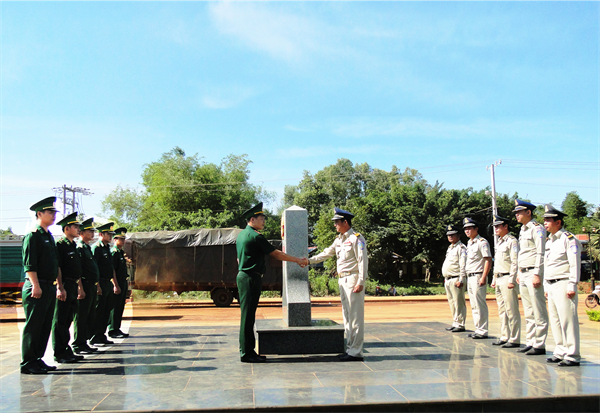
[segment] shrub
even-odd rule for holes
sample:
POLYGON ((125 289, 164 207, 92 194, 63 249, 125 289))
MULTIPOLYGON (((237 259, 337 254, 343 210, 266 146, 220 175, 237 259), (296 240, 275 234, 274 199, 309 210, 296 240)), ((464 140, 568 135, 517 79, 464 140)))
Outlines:
POLYGON ((329 278, 328 281, 328 289, 329 295, 333 295, 338 296, 340 295, 338 279, 336 278, 329 278))
POLYGON ((588 316, 590 321, 600 321, 600 310, 594 310, 586 309, 586 312, 588 316))

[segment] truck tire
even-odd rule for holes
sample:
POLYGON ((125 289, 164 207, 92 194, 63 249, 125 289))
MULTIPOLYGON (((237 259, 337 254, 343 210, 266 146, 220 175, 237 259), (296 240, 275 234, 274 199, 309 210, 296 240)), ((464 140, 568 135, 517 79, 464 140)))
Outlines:
POLYGON ((217 288, 211 292, 211 297, 214 303, 218 307, 226 307, 230 306, 232 302, 234 297, 232 292, 225 288, 217 288))

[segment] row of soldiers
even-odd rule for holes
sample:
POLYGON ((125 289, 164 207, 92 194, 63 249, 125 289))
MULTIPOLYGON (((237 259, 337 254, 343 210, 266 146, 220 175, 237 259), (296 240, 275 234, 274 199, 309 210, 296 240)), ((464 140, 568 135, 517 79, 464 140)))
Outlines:
POLYGON ((22 336, 22 351, 21 374, 43 374, 55 370, 57 366, 49 366, 43 360, 51 333, 55 361, 59 363, 74 363, 84 358, 83 354, 91 354, 99 350, 95 347, 113 344, 106 335, 113 338, 124 338, 129 336, 121 331, 121 322, 126 299, 127 285, 127 259, 123 249, 127 230, 123 228, 113 229, 113 222, 94 228, 93 217, 79 223, 76 211, 56 223, 62 227, 63 237, 56 243, 48 229, 55 221, 56 214, 55 197, 48 197, 32 205, 30 209, 35 212, 37 225, 23 239, 23 262, 26 278, 22 292, 22 298, 25 320, 22 336), (70 327, 74 322, 74 340, 71 344, 70 327), (90 246, 97 230, 99 234, 99 240, 90 246), (114 247, 109 246, 114 235, 114 247))
POLYGON ((563 228, 565 213, 548 204, 545 209, 543 226, 533 219, 533 211, 537 208, 534 204, 516 199, 513 212, 521 226, 518 239, 509 233, 509 219, 495 216, 492 224, 497 238, 493 263, 488 242, 478 232, 478 223, 469 217, 462 221, 464 231, 469 240, 466 246, 460 241, 458 228, 452 225, 447 227, 447 235, 450 243, 442 271, 445 278, 445 287, 454 322, 447 330, 456 333, 465 331, 466 306, 465 301, 465 283, 468 291, 475 331, 467 336, 476 339, 488 338, 488 310, 486 302, 487 278, 490 271, 493 275, 491 286, 495 289, 501 323, 500 338, 492 344, 506 348, 518 348, 518 352, 528 355, 546 355, 545 345, 549 323, 552 330, 555 346, 552 357, 547 358, 547 363, 556 363, 560 366, 578 366, 580 362, 580 340, 577 310, 577 284, 580 278, 581 254, 581 245, 575 236, 563 228), (519 293, 523 304, 526 326, 526 344, 520 347, 521 322, 518 297, 519 293))

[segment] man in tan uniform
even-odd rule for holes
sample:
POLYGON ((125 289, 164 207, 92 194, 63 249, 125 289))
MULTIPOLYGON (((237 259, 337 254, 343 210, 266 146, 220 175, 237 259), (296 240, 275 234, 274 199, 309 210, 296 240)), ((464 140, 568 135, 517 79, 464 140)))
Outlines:
POLYGON ((516 199, 514 211, 518 222, 522 224, 519 235, 518 271, 517 282, 520 286, 521 300, 523 304, 526 323, 526 346, 516 351, 531 355, 537 355, 546 354, 545 345, 548 328, 548 314, 542 284, 544 273, 544 250, 546 239, 546 232, 543 226, 531 218, 536 206, 528 202, 516 199))
POLYGON ((442 269, 442 273, 445 279, 445 288, 453 319, 453 325, 445 329, 452 332, 460 332, 465 331, 466 308, 465 297, 465 282, 466 276, 465 267, 467 254, 467 250, 465 246, 460 240, 460 236, 456 227, 452 225, 448 225, 446 234, 451 245, 448 247, 445 260, 442 269))
POLYGON ((346 353, 340 355, 340 361, 363 361, 364 325, 364 299, 365 293, 364 286, 368 273, 368 258, 365 239, 362 235, 354 231, 351 227, 351 221, 354 215, 348 212, 335 207, 333 220, 336 230, 339 234, 334 241, 332 245, 319 254, 309 259, 310 264, 319 263, 333 256, 337 256, 337 267, 347 346, 346 353))
POLYGON ((518 247, 518 241, 509 231, 508 224, 509 220, 495 215, 493 223, 495 233, 498 237, 495 249, 495 254, 492 286, 496 291, 496 297, 498 305, 499 316, 501 323, 501 336, 499 340, 493 343, 493 345, 500 345, 504 348, 515 348, 520 347, 520 317, 518 299, 518 288, 516 284, 518 247))
POLYGON ((491 268, 492 259, 489 244, 487 240, 478 234, 478 223, 469 217, 463 219, 463 227, 466 234, 469 239, 467 246, 467 256, 465 270, 468 277, 468 289, 469 297, 475 329, 474 333, 467 336, 475 339, 484 339, 488 337, 488 309, 486 301, 487 281, 487 276, 491 268))
POLYGON ((563 229, 563 218, 567 215, 548 204, 545 205, 544 226, 550 234, 546 243, 546 249, 544 267, 546 295, 548 299, 549 317, 551 328, 556 346, 552 357, 546 360, 550 363, 556 363, 560 366, 580 366, 580 336, 577 309, 578 304, 577 287, 580 277, 581 255, 581 245, 574 235, 563 229))

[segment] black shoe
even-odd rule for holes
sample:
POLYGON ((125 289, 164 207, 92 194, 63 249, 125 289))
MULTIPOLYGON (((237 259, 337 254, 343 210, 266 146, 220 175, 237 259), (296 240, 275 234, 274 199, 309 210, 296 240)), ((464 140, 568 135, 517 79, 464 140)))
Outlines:
POLYGON ((62 364, 66 364, 75 363, 79 361, 79 359, 77 359, 73 356, 66 355, 68 356, 59 357, 55 357, 54 359, 57 363, 62 364))
POLYGON ((534 347, 530 346, 527 346, 518 350, 516 351, 520 353, 525 353, 532 349, 534 347))
POLYGON ((529 355, 545 355, 546 353, 546 349, 544 348, 533 348, 524 354, 529 355))
POLYGON ((129 335, 128 333, 125 333, 120 330, 118 330, 118 333, 126 338, 130 336, 129 335))
POLYGON ((336 357, 341 358, 347 356, 347 353, 343 353, 341 354, 340 354, 336 357))
POLYGON ((474 338, 472 337, 476 334, 472 333, 470 333, 466 336, 469 338, 474 338))
POLYGON ((454 329, 456 327, 452 326, 449 326, 451 327, 446 327, 445 330, 450 331, 454 329))
POLYGON ((38 359, 38 361, 37 362, 39 367, 48 371, 54 371, 58 368, 55 366, 48 366, 42 359, 38 359))
POLYGON ((504 345, 502 345, 502 348, 516 348, 520 347, 520 345, 516 343, 508 343, 504 345))
POLYGON ((84 358, 86 357, 79 355, 77 355, 72 353, 71 352, 70 357, 78 361, 86 359, 84 358))
POLYGON ((361 361, 361 362, 365 359, 362 357, 357 357, 347 354, 344 356, 340 357, 340 361, 348 362, 351 361, 361 361))
POLYGON ((455 327, 451 330, 450 331, 454 333, 460 332, 464 332, 465 330, 465 328, 463 327, 455 327))
POLYGON ((479 334, 473 334, 472 337, 474 339, 488 339, 488 336, 484 336, 479 334))
POLYGON ((492 344, 492 345, 497 346, 502 346, 508 343, 506 342, 508 341, 497 340, 499 341, 497 341, 493 343, 492 344))
POLYGON ((127 337, 123 334, 117 332, 115 333, 109 333, 109 337, 111 338, 122 339, 127 337))
POLYGON ((26 366, 22 366, 19 371, 23 374, 47 374, 48 370, 45 369, 40 367, 37 363, 33 362, 32 363, 28 363, 30 364, 26 366))
POLYGON ((569 360, 563 360, 557 364, 559 365, 557 366, 579 366, 580 364, 580 362, 573 361, 569 360))
POLYGON ((92 347, 87 346, 85 347, 79 348, 75 348, 74 351, 77 354, 94 354, 97 350, 96 348, 92 348, 92 347))
POLYGON ((247 356, 241 357, 241 362, 248 363, 265 363, 266 361, 266 357, 264 358, 262 358, 257 355, 250 355, 252 356, 247 356))
POLYGON ((550 357, 552 358, 547 358, 546 361, 548 363, 559 363, 563 361, 563 360, 558 358, 554 356, 550 357))

